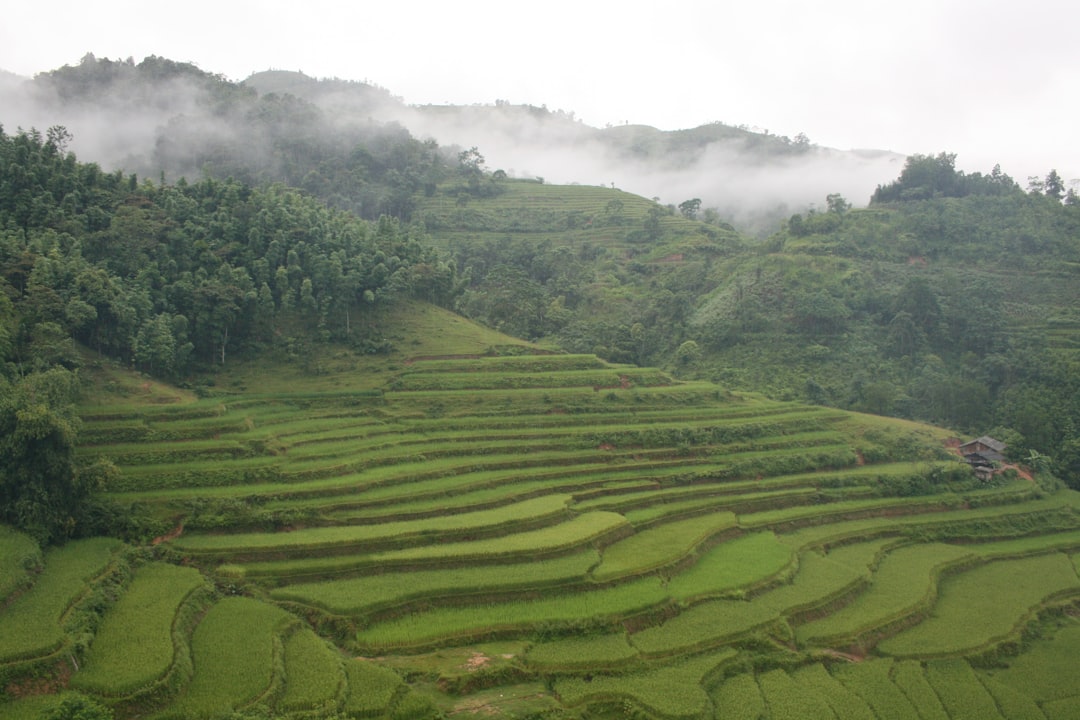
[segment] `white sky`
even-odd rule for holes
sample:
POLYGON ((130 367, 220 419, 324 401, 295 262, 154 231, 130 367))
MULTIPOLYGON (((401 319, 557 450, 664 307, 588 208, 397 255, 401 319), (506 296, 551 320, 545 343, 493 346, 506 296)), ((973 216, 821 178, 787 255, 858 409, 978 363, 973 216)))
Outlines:
POLYGON ((301 70, 310 76, 368 80, 411 103, 490 103, 497 99, 572 111, 589 125, 641 123, 672 130, 714 121, 747 125, 790 136, 804 131, 816 144, 844 149, 870 147, 905 153, 956 152, 960 168, 988 172, 996 161, 1024 186, 1027 176, 1055 168, 1067 179, 1080 178, 1080 149, 1076 121, 1080 114, 1080 1, 1045 0, 1029 5, 1003 0, 832 0, 765 0, 725 1, 549 0, 539 3, 485 0, 357 2, 192 0, 162 4, 131 0, 56 0, 42 7, 28 2, 8 3, 0 27, 0 68, 27 76, 77 62, 87 52, 114 59, 160 55, 238 80, 265 69, 301 70))

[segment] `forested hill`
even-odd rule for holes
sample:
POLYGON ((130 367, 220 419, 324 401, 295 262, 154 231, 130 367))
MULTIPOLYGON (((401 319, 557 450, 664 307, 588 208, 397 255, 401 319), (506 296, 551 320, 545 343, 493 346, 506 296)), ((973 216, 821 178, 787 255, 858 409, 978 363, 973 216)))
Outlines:
MULTIPOLYGON (((0 399, 0 481, 8 472, 25 472, 29 462, 40 476, 34 492, 63 498, 62 507, 75 507, 86 494, 77 470, 55 463, 59 456, 68 457, 77 435, 70 404, 78 388, 71 374, 82 363, 80 345, 164 379, 189 378, 195 367, 210 368, 276 343, 300 361, 311 342, 337 341, 363 352, 378 352, 388 346, 376 314, 396 298, 419 295, 429 301, 448 303, 455 286, 455 268, 439 259, 420 230, 388 217, 370 223, 282 185, 251 186, 237 181, 211 179, 162 185, 81 162, 65 149, 68 132, 55 127, 47 132, 0 133, 0 399)), ((67 531, 63 513, 50 517, 17 517, 43 505, 13 495, 15 483, 0 482, 0 502, 5 520, 33 530, 41 540, 67 531)))
POLYGON ((44 73, 21 83, 0 78, 0 106, 5 107, 3 122, 8 129, 65 125, 77 135, 74 147, 82 159, 154 178, 232 177, 249 182, 281 182, 304 189, 371 220, 385 213, 407 219, 414 208, 411 198, 444 179, 458 152, 477 145, 492 165, 519 179, 541 177, 558 184, 614 185, 644 197, 659 197, 666 203, 698 196, 727 220, 756 235, 772 231, 790 213, 836 190, 863 203, 878 182, 897 173, 903 156, 883 151, 842 151, 818 146, 802 133, 791 138, 756 129, 717 122, 674 132, 638 125, 589 127, 570 111, 503 101, 465 106, 409 106, 388 91, 365 82, 310 78, 298 72, 266 71, 237 83, 187 64, 152 56, 139 62, 110 60, 87 55, 77 64, 44 73))
POLYGON ((660 365, 736 388, 760 390, 776 397, 930 421, 978 436, 989 431, 1006 438, 1017 457, 1046 457, 1069 482, 1080 483, 1080 282, 1080 206, 1053 171, 1025 190, 998 167, 986 174, 957 171, 953 155, 911 156, 895 181, 881 185, 868 209, 854 209, 841 194, 829 194, 822 209, 791 215, 780 232, 760 243, 740 237, 692 199, 669 207, 607 189, 513 185, 501 196, 449 203, 441 190, 418 209, 436 240, 451 250, 469 285, 457 304, 462 313, 526 336, 549 335, 569 351, 597 353, 612 361, 660 365), (512 318, 499 315, 497 304, 516 308, 512 318))

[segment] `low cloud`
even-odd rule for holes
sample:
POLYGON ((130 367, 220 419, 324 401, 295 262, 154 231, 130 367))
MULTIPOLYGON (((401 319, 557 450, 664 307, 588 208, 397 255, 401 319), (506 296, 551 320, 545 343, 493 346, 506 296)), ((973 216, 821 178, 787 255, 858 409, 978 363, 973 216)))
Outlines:
MULTIPOLYGON (((718 125, 666 134, 643 126, 591 127, 577 120, 572 112, 498 102, 493 105, 455 106, 408 106, 384 90, 363 84, 338 81, 317 82, 294 72, 252 77, 249 87, 229 86, 241 94, 276 81, 278 92, 293 92, 320 108, 323 119, 346 127, 396 122, 420 139, 432 138, 443 146, 478 147, 488 166, 518 177, 542 177, 549 183, 611 186, 673 205, 694 197, 741 229, 761 235, 773 230, 781 218, 815 205, 821 207, 829 193, 840 193, 856 206, 865 205, 876 186, 895 179, 903 166, 904 156, 882 151, 839 151, 718 125)), ((0 115, 5 131, 63 125, 75 136, 70 148, 84 161, 95 161, 107 170, 119 168, 153 177, 164 171, 170 179, 201 171, 193 157, 186 163, 184 142, 233 143, 255 154, 266 145, 245 133, 244 117, 230 117, 198 76, 184 76, 149 82, 124 63, 112 63, 119 72, 104 94, 79 95, 79 83, 66 84, 44 76, 31 80, 0 72, 0 115), (161 167, 167 152, 169 167, 161 167)))

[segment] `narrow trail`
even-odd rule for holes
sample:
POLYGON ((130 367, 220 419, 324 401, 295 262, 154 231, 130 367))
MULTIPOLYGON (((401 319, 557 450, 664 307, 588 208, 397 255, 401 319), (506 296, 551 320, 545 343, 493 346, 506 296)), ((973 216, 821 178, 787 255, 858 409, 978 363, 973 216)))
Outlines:
POLYGON ((155 546, 167 541, 169 541, 177 538, 183 533, 183 522, 181 521, 168 533, 164 535, 156 537, 150 543, 155 546))

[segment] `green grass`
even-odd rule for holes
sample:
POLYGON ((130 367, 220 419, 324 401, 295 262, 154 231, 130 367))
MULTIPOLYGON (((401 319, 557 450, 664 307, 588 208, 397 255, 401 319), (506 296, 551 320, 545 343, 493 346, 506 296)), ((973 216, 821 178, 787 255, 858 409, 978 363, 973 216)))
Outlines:
POLYGON ((66 639, 61 620, 69 607, 88 591, 88 582, 104 570, 120 543, 108 537, 74 541, 48 551, 44 554, 44 568, 32 587, 0 612, 0 663, 26 659, 49 654, 62 646, 66 639))
POLYGON ((697 720, 711 711, 711 700, 702 686, 705 676, 734 657, 736 651, 726 650, 674 663, 655 670, 619 676, 597 676, 587 680, 576 678, 557 679, 554 692, 568 705, 577 706, 591 702, 608 702, 628 699, 645 710, 665 718, 697 720))
POLYGON ((139 568, 132 583, 105 616, 80 671, 72 677, 73 687, 107 696, 125 696, 149 689, 171 669, 178 649, 174 647, 173 624, 181 604, 191 593, 206 583, 196 569, 156 563, 152 563, 139 568))
POLYGON ((798 683, 781 668, 763 673, 758 676, 758 682, 771 720, 835 720, 836 715, 824 698, 817 690, 816 686, 808 683, 798 683))
POLYGON ((926 676, 931 685, 936 691, 951 720, 1008 720, 1001 715, 994 699, 978 679, 968 663, 960 658, 951 660, 930 660, 926 666, 926 676))
MULTIPOLYGON (((1073 491, 1060 491, 1048 497, 1017 502, 1008 494, 1003 495, 1004 504, 970 508, 952 507, 946 511, 917 513, 910 515, 865 518, 853 520, 837 519, 831 522, 812 525, 778 535, 783 541, 797 548, 821 546, 874 537, 907 535, 917 539, 961 539, 968 542, 1041 533, 1075 530, 1080 523, 1076 508, 1080 500, 1080 494, 1073 491)), ((983 500, 994 499, 993 493, 983 500)))
POLYGON ((683 601, 721 593, 757 584, 779 574, 791 565, 794 555, 789 547, 778 542, 771 532, 750 533, 725 541, 703 553, 690 568, 673 576, 667 585, 672 597, 683 601))
MULTIPOLYGON (((876 720, 876 717, 866 701, 848 689, 832 676, 822 664, 811 664, 798 669, 791 674, 796 683, 807 695, 819 698, 828 706, 839 720, 876 720)), ((795 696, 801 697, 796 689, 795 696)))
POLYGON ((357 644, 366 652, 384 653, 396 649, 430 647, 438 644, 486 639, 494 636, 527 633, 542 625, 553 627, 565 626, 568 632, 580 624, 610 626, 613 622, 660 605, 667 601, 667 595, 658 578, 647 578, 622 585, 586 591, 496 603, 479 602, 466 607, 449 607, 414 613, 368 626, 357 634, 357 644))
POLYGON ((727 678, 716 688, 711 692, 717 717, 722 719, 731 718, 739 718, 743 720, 762 720, 767 717, 767 708, 755 675, 748 672, 727 678))
POLYGON ((0 720, 34 720, 47 717, 47 713, 55 712, 66 697, 80 697, 80 693, 70 692, 61 692, 56 694, 36 695, 30 695, 6 702, 0 704, 0 720))
POLYGON ((474 563, 522 561, 529 557, 553 556, 573 551, 629 525, 623 517, 613 513, 594 512, 585 514, 555 526, 496 538, 466 542, 457 542, 375 552, 357 556, 345 555, 332 557, 250 563, 240 566, 245 574, 252 576, 283 576, 320 575, 353 570, 378 568, 383 571, 405 567, 409 568, 448 563, 474 563))
POLYGON ((893 664, 889 659, 874 659, 862 662, 834 666, 832 673, 843 685, 866 701, 879 720, 922 720, 919 711, 909 698, 889 677, 893 664))
POLYGON ((647 657, 663 657, 719 647, 776 621, 778 616, 774 609, 762 603, 733 600, 710 600, 691 607, 660 625, 647 628, 631 635, 631 643, 647 657))
POLYGON ((638 658, 638 653, 628 642, 625 634, 610 634, 568 638, 533 644, 525 655, 527 663, 541 672, 592 672, 622 666, 638 658))
POLYGON ((901 620, 916 612, 929 610, 937 594, 937 575, 944 568, 970 557, 971 553, 965 547, 932 543, 898 548, 887 555, 873 574, 872 584, 855 601, 827 617, 801 626, 796 633, 801 642, 815 644, 853 644, 861 636, 901 620))
POLYGON ((456 531, 477 532, 494 528, 513 527, 516 523, 541 518, 553 520, 564 514, 570 495, 552 495, 532 499, 493 509, 449 515, 412 521, 387 522, 375 525, 342 526, 304 529, 286 533, 257 533, 226 535, 186 535, 173 542, 180 551, 204 553, 236 553, 316 551, 343 546, 358 546, 390 543, 399 546, 409 539, 429 537, 435 540, 439 534, 456 531))
POLYGON ((284 641, 284 661, 286 677, 284 694, 277 706, 285 712, 309 710, 331 711, 336 709, 344 690, 345 676, 341 657, 337 651, 310 629, 302 628, 291 633, 284 641))
POLYGON ((685 520, 672 522, 637 531, 634 535, 614 543, 603 550, 601 563, 592 573, 599 582, 658 569, 679 561, 701 544, 717 534, 735 527, 737 521, 735 515, 729 512, 721 512, 685 520))
POLYGON ((781 584, 753 598, 753 602, 769 608, 778 616, 800 615, 812 611, 849 591, 863 580, 863 574, 847 566, 808 550, 799 556, 799 567, 789 583, 781 584))
POLYGON ((893 665, 892 678, 897 687, 901 690, 918 710, 924 720, 950 720, 949 715, 941 703, 940 697, 927 679, 922 663, 917 661, 899 661, 893 665))
POLYGON ((389 669, 363 659, 345 660, 345 670, 347 685, 347 691, 343 709, 352 717, 366 718, 380 715, 388 708, 397 694, 404 689, 404 683, 400 675, 389 669))
POLYGON ((1064 593, 1080 594, 1080 582, 1068 557, 1060 552, 1032 558, 994 561, 948 578, 940 586, 940 596, 931 616, 925 621, 881 643, 878 647, 882 652, 898 656, 916 656, 927 657, 968 652, 1002 641, 1017 632, 1019 625, 1044 601, 1064 593))
POLYGON ((594 549, 579 553, 540 561, 486 566, 465 565, 438 570, 424 570, 412 572, 388 572, 361 577, 312 583, 300 583, 270 590, 272 598, 313 605, 341 615, 358 615, 376 608, 391 606, 413 599, 436 599, 448 595, 539 588, 555 584, 584 580, 589 569, 600 560, 594 549))
MULTIPOLYGON (((314 374, 264 356, 251 363, 232 363, 216 376, 212 399, 174 398, 172 405, 94 400, 81 454, 114 456, 122 474, 106 497, 147 510, 170 527, 185 518, 184 534, 157 552, 185 554, 223 589, 271 599, 279 608, 229 596, 209 611, 190 640, 195 674, 162 713, 195 716, 249 709, 251 713, 404 717, 438 707, 455 716, 474 709, 509 717, 523 708, 500 696, 533 693, 529 712, 606 717, 815 717, 950 720, 923 670, 925 642, 909 661, 871 660, 853 666, 802 639, 874 642, 908 622, 930 628, 955 592, 966 608, 978 608, 967 592, 952 590, 955 575, 935 585, 938 564, 971 556, 973 562, 1033 564, 1080 549, 1080 500, 1068 491, 1034 499, 1039 487, 1025 481, 970 490, 954 477, 922 497, 898 496, 957 466, 939 447, 947 433, 908 423, 732 393, 705 382, 673 382, 660 371, 608 364, 591 355, 494 355, 497 346, 530 346, 481 330, 446 312, 416 304, 376 318, 397 347, 387 355, 363 357, 346 348, 312 348, 314 374), (282 609, 288 608, 351 650, 381 655, 378 663, 341 656, 282 609), (462 665, 479 650, 491 663, 475 670, 462 665), (505 637, 498 650, 475 643, 505 637)), ((1000 668, 975 674, 1004 717, 1032 717, 1032 705, 1067 717, 1078 691, 1066 671, 1078 655, 1065 630, 1000 668)), ((160 677, 166 644, 138 635, 170 613, 128 608, 146 593, 144 567, 108 612, 74 682, 103 675, 98 692, 115 692, 130 668, 104 669, 122 653, 152 682, 160 677), (126 654, 109 648, 122 638, 139 646, 126 654)), ((567 214, 557 194, 544 189, 535 212, 567 214)), ((1002 615, 1007 634, 1028 618, 1031 604, 1002 615)), ((33 578, 3 555, 21 580, 33 578)), ((0 629, 17 605, 0 610, 0 629)), ((975 692, 967 676, 956 687, 975 692)))
POLYGON ((0 525, 0 603, 17 590, 24 588, 32 582, 32 572, 41 566, 42 556, 37 544, 31 537, 12 528, 0 525))
MULTIPOLYGON (((1003 716, 1009 720, 1046 720, 1046 716, 1040 708, 1037 702, 1027 695, 990 677, 980 677, 981 681, 1003 716)), ((1075 713, 1069 717, 1077 717, 1075 713)))
POLYGON ((1047 720, 1075 720, 1075 718, 1080 717, 1080 696, 1077 696, 1061 700, 1048 702, 1043 705, 1043 710, 1047 720))
POLYGON ((192 653, 195 671, 191 683, 171 708, 175 713, 197 717, 221 715, 257 701, 283 678, 275 678, 275 665, 281 662, 281 643, 278 633, 286 625, 296 621, 289 614, 274 606, 245 597, 226 597, 214 605, 206 614, 195 630, 192 640, 192 653))
POLYGON ((1027 651, 1009 661, 1007 668, 990 670, 985 673, 996 681, 1030 697, 1043 704, 1080 695, 1080 676, 1071 672, 1061 672, 1062 667, 1071 667, 1080 655, 1080 622, 1070 619, 1050 637, 1033 643, 1027 651))

